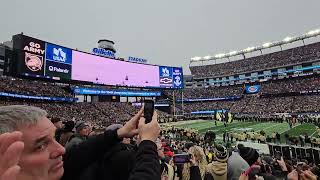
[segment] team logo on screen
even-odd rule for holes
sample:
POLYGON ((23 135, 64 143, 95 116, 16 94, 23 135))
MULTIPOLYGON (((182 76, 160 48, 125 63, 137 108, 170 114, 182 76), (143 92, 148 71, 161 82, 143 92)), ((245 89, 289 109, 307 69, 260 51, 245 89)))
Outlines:
POLYGON ((180 86, 182 84, 180 76, 176 76, 175 79, 174 83, 176 86, 180 86))
POLYGON ((248 89, 249 92, 254 92, 258 91, 258 88, 255 86, 250 86, 248 89))
POLYGON ((48 43, 46 45, 46 60, 53 61, 66 64, 72 64, 72 50, 67 48, 52 44, 48 43))
POLYGON ((25 64, 28 68, 30 70, 34 72, 39 71, 42 69, 43 63, 43 57, 38 55, 32 54, 25 52, 25 64))
POLYGON ((57 61, 65 62, 66 60, 66 52, 65 52, 60 48, 56 49, 58 48, 53 48, 53 59, 57 61))
POLYGON ((163 84, 172 84, 173 81, 172 78, 160 78, 160 83, 163 84))
POLYGON ((246 93, 258 93, 259 92, 261 87, 259 85, 256 85, 252 86, 247 86, 246 89, 246 93))
POLYGON ((162 68, 162 76, 165 77, 169 77, 170 75, 169 69, 167 68, 162 68))
POLYGON ((74 88, 74 93, 78 94, 82 91, 78 88, 76 88, 75 90, 74 88))

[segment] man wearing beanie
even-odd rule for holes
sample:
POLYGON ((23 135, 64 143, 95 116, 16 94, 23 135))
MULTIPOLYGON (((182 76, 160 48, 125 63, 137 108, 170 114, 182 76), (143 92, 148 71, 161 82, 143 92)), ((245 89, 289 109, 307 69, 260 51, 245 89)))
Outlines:
POLYGON ((227 166, 228 154, 227 150, 224 146, 220 145, 217 145, 215 149, 215 159, 212 163, 208 164, 206 168, 206 172, 205 179, 208 180, 213 180, 211 179, 218 180, 227 180, 227 166))
MULTIPOLYGON (((228 166, 227 168, 228 153, 227 149, 223 146, 221 145, 217 145, 215 148, 214 153, 215 151, 215 158, 213 162, 207 165, 205 169, 205 173, 204 180, 227 180, 227 172, 228 166)), ((197 165, 197 164, 192 163, 194 167, 190 168, 190 180, 201 180, 201 177, 199 168, 197 165)))
POLYGON ((249 165, 250 166, 254 164, 255 164, 259 157, 259 156, 258 152, 254 149, 249 147, 242 147, 239 149, 240 155, 249 165))
POLYGON ((66 144, 66 150, 67 150, 71 147, 75 145, 77 145, 81 143, 82 142, 87 139, 90 132, 90 126, 86 123, 83 121, 80 121, 75 124, 76 132, 73 136, 71 136, 69 140, 66 144))

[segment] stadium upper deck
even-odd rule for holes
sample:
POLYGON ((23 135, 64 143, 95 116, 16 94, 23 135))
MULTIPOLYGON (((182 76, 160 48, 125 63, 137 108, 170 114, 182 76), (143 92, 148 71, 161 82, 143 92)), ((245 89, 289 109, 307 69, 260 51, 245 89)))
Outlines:
POLYGON ((191 66, 190 68, 191 72, 195 79, 208 78, 221 77, 234 75, 238 75, 267 70, 276 69, 282 67, 292 66, 319 61, 320 55, 320 42, 285 50, 263 55, 258 56, 235 61, 218 64, 198 66, 191 66))

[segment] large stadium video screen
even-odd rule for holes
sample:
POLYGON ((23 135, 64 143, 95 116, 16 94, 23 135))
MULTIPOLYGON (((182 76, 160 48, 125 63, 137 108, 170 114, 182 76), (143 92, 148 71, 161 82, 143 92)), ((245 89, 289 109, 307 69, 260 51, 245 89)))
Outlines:
POLYGON ((52 78, 58 80, 73 80, 91 82, 99 84, 118 86, 145 87, 162 88, 183 88, 183 73, 182 68, 178 67, 159 66, 153 65, 133 63, 124 61, 116 60, 87 53, 71 49, 19 34, 13 37, 14 49, 18 52, 17 61, 17 73, 21 75, 52 78))

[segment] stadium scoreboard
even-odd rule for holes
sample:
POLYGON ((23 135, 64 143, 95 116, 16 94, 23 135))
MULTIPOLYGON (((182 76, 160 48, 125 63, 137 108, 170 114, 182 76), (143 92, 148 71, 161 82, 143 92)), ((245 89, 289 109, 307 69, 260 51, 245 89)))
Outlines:
POLYGON ((116 86, 144 87, 155 88, 174 88, 176 89, 183 88, 183 71, 181 67, 160 66, 147 64, 142 64, 124 61, 103 57, 88 53, 68 48, 58 45, 20 34, 13 36, 13 47, 17 55, 15 61, 16 73, 20 75, 51 78, 57 80, 70 80, 92 82, 92 83, 116 86))

